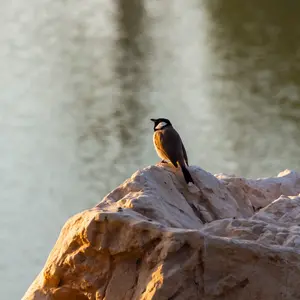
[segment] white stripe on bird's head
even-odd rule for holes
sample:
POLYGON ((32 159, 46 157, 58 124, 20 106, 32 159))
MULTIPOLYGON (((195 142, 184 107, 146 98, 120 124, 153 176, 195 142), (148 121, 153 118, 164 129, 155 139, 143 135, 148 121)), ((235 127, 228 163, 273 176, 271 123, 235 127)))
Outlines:
POLYGON ((156 125, 155 129, 157 130, 161 129, 167 125, 167 123, 163 121, 161 122, 157 125, 156 125))

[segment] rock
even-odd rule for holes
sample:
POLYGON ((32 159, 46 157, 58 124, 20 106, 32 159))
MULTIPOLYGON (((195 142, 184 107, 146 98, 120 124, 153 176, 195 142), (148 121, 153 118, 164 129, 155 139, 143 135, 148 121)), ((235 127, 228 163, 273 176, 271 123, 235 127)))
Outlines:
POLYGON ((286 171, 275 178, 253 180, 223 175, 213 175, 197 167, 189 167, 197 188, 191 191, 184 182, 181 173, 165 166, 158 165, 149 167, 137 172, 120 186, 109 194, 94 208, 75 215, 66 222, 54 247, 43 269, 27 291, 23 299, 84 299, 107 300, 194 299, 212 300, 217 299, 239 300, 262 299, 267 300, 300 299, 300 291, 298 284, 300 277, 300 228, 299 224, 300 200, 300 173, 286 171))
POLYGON ((300 184, 299 173, 290 170, 286 170, 278 174, 277 178, 270 178, 260 179, 254 180, 235 177, 230 177, 220 174, 215 176, 222 181, 228 188, 234 197, 242 200, 250 202, 253 206, 255 210, 264 207, 282 195, 290 196, 299 194, 300 184))

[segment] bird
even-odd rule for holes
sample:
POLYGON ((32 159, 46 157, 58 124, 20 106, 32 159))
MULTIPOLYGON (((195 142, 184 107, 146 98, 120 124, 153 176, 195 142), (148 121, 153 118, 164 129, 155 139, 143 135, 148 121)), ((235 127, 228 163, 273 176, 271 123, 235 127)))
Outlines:
POLYGON ((155 149, 159 157, 162 159, 162 163, 170 162, 177 168, 179 164, 185 180, 188 185, 194 184, 193 178, 187 168, 188 164, 188 159, 186 151, 180 136, 174 128, 169 120, 165 118, 160 118, 156 119, 150 119, 154 124, 154 128, 153 141, 155 149))

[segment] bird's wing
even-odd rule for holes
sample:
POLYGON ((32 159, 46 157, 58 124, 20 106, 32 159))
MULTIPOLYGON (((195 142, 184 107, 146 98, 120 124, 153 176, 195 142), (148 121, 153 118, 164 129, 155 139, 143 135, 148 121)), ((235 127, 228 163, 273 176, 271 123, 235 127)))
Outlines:
POLYGON ((188 159, 186 151, 183 142, 182 144, 182 148, 184 159, 186 163, 187 167, 189 164, 188 163, 188 159))
POLYGON ((181 138, 177 132, 174 128, 167 128, 169 129, 165 129, 157 131, 156 130, 156 135, 155 140, 156 146, 171 162, 176 168, 178 160, 181 163, 183 159, 183 154, 181 138))

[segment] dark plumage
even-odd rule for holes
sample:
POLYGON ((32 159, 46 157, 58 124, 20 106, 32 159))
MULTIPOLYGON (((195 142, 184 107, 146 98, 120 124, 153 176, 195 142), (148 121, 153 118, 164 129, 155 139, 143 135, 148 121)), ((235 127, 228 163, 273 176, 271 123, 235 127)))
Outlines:
POLYGON ((172 163, 176 168, 180 166, 186 182, 189 183, 194 183, 194 182, 187 168, 188 164, 188 159, 187 154, 181 139, 178 133, 173 127, 171 123, 168 119, 162 118, 157 119, 151 119, 154 123, 154 127, 153 142, 158 155, 164 161, 168 161, 172 163))

